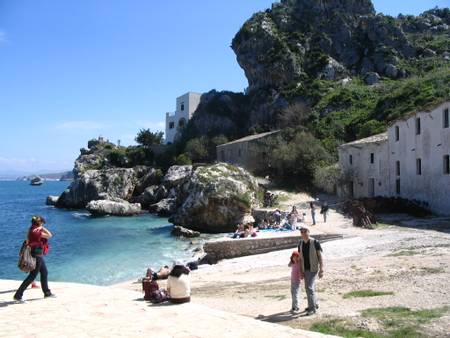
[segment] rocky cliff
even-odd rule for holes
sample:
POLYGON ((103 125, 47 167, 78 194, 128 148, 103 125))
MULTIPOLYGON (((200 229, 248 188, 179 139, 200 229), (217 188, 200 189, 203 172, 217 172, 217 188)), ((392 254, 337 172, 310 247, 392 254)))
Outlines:
POLYGON ((214 135, 219 131, 231 139, 258 132, 287 127, 305 126, 332 150, 336 144, 383 131, 388 122, 414 109, 418 109, 447 98, 449 92, 441 89, 450 86, 450 37, 449 22, 450 12, 448 8, 428 10, 419 16, 400 16, 396 18, 376 13, 371 0, 284 0, 272 5, 271 9, 254 14, 242 27, 232 41, 232 48, 236 54, 237 61, 244 71, 249 85, 246 94, 213 91, 204 95, 204 104, 200 106, 188 128, 190 135, 214 135))

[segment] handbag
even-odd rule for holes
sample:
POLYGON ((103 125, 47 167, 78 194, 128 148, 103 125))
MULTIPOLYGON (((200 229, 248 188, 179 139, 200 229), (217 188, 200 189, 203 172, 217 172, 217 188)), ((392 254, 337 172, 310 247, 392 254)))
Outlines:
POLYGON ((21 248, 19 255, 20 257, 19 256, 18 266, 21 271, 28 273, 32 271, 36 268, 36 258, 32 256, 31 251, 31 247, 29 246, 27 241, 24 241, 21 248))

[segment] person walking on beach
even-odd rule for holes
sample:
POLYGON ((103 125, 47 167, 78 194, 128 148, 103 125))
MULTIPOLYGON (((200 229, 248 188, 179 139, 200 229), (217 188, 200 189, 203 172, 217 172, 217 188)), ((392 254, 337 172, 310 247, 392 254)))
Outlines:
POLYGON ((316 221, 315 216, 316 210, 313 202, 310 202, 310 208, 312 220, 312 223, 313 221, 312 225, 316 225, 316 221))
POLYGON ((324 202, 321 207, 321 211, 320 212, 323 216, 324 223, 326 223, 327 219, 327 215, 329 208, 327 202, 324 202))
POLYGON ((40 275, 41 287, 44 294, 44 298, 52 297, 54 296, 48 286, 48 273, 44 258, 44 256, 48 251, 48 241, 52 236, 51 232, 43 226, 45 223, 45 219, 40 216, 33 216, 31 222, 31 226, 29 229, 27 237, 28 244, 31 248, 31 254, 36 260, 36 266, 34 270, 30 272, 14 295, 14 300, 22 302, 23 293, 26 289, 35 279, 39 273, 40 275))
POLYGON ((291 312, 293 313, 299 311, 299 303, 298 299, 299 295, 300 283, 303 278, 303 274, 301 270, 300 255, 298 251, 294 251, 290 257, 290 261, 288 265, 291 269, 291 289, 292 303, 291 312))
POLYGON ((308 229, 303 226, 300 230, 301 234, 301 239, 297 249, 300 255, 301 268, 304 274, 305 287, 307 298, 308 306, 305 310, 309 316, 315 314, 318 307, 315 291, 315 285, 316 277, 323 278, 324 268, 322 254, 322 249, 319 241, 311 237, 308 229))

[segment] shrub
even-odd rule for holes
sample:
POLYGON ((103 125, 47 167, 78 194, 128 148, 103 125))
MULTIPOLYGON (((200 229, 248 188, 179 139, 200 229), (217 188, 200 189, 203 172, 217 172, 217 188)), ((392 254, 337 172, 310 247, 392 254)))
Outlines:
POLYGON ((179 155, 178 155, 175 160, 175 164, 178 165, 188 165, 192 164, 192 160, 191 159, 188 155, 189 154, 184 153, 179 155))
POLYGON ((203 161, 208 159, 208 142, 206 138, 205 137, 202 137, 198 138, 194 138, 188 141, 185 148, 186 153, 187 153, 192 161, 203 161))
POLYGON ((316 168, 313 181, 314 186, 330 194, 336 193, 336 188, 339 183, 341 176, 341 171, 338 164, 329 166, 316 168))
POLYGON ((148 129, 141 129, 138 133, 135 139, 136 142, 141 145, 145 147, 150 147, 151 145, 155 145, 162 144, 163 140, 163 132, 157 132, 153 133, 148 129))
POLYGON ((299 181, 311 181, 313 177, 316 168, 330 163, 331 157, 320 142, 311 133, 303 131, 299 131, 285 130, 283 135, 268 141, 268 145, 274 150, 268 154, 270 167, 273 168, 273 174, 280 179, 293 178, 299 181))
POLYGON ((121 167, 125 167, 128 165, 128 161, 125 148, 117 148, 112 150, 108 153, 107 158, 109 162, 112 166, 121 167))

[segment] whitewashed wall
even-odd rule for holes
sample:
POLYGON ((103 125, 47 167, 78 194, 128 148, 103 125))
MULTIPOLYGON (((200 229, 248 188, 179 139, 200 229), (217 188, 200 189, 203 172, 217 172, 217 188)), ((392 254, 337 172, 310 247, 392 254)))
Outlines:
POLYGON ((390 156, 390 170, 391 182, 390 196, 396 196, 396 179, 400 179, 400 196, 409 199, 414 199, 428 203, 431 210, 439 214, 450 215, 450 175, 444 173, 444 155, 450 155, 450 128, 443 128, 443 110, 450 107, 450 102, 446 102, 430 112, 419 112, 405 120, 398 121, 389 128, 388 133, 390 156), (421 119, 421 135, 416 135, 415 125, 416 117, 421 119), (417 175, 416 162, 417 158, 421 158, 422 175, 417 175), (400 175, 396 176, 396 161, 400 161, 400 175), (399 126, 399 141, 395 137, 395 126, 399 126))
MULTIPOLYGON (((389 186, 389 176, 388 145, 387 141, 374 143, 365 143, 353 145, 344 145, 339 148, 339 164, 347 181, 353 181, 353 196, 356 198, 371 196, 370 179, 374 179, 373 196, 388 196, 390 191, 389 186), (374 164, 370 162, 372 152, 374 155, 374 164), (349 157, 352 154, 352 164, 350 164, 349 157)), ((339 188, 338 194, 342 196, 350 196, 350 188, 346 185, 339 188)))

